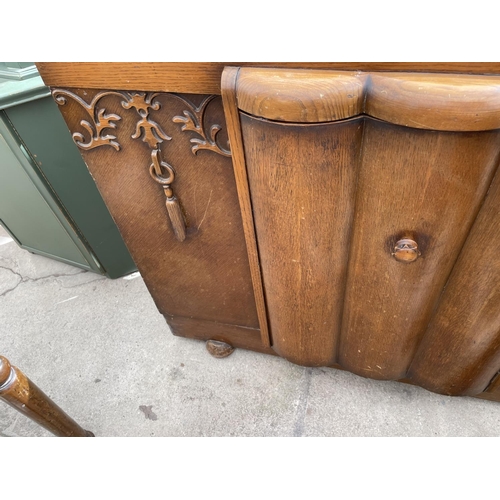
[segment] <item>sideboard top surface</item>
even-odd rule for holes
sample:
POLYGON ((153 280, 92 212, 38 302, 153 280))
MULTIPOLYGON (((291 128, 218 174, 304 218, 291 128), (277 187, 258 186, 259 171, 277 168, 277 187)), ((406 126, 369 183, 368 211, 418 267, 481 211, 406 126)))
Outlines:
POLYGON ((244 66, 298 69, 313 69, 359 71, 393 71, 455 73, 484 74, 500 74, 500 62, 483 63, 479 62, 328 62, 210 62, 114 62, 110 63, 82 62, 77 63, 65 62, 40 62, 36 65, 46 85, 53 87, 60 86, 78 88, 90 88, 132 90, 144 90, 168 92, 211 94, 221 94, 220 84, 222 71, 227 66, 244 66))

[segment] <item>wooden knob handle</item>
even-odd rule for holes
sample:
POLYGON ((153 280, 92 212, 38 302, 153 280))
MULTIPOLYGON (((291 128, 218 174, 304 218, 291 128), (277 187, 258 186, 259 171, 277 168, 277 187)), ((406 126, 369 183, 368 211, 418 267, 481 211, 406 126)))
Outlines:
POLYGON ((397 261, 402 262, 410 263, 415 261, 422 253, 418 250, 418 245, 414 240, 410 239, 401 239, 395 244, 393 255, 397 261))

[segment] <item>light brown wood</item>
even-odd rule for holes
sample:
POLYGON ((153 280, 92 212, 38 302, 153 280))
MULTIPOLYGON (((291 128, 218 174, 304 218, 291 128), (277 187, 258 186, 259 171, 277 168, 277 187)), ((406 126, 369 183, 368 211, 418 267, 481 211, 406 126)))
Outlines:
POLYGON ((366 118, 359 179, 346 293, 342 335, 340 342, 339 362, 350 371, 367 377, 396 380, 404 377, 426 328, 433 310, 466 238, 498 164, 500 149, 500 132, 456 133, 428 131, 401 127, 366 118), (411 239, 417 243, 421 256, 413 262, 399 262, 392 256, 396 242, 402 239, 411 239))
POLYGON ((313 123, 335 121, 356 116, 364 112, 365 85, 368 75, 354 72, 346 72, 241 68, 237 80, 237 97, 239 109, 255 116, 277 121, 304 123, 313 123))
POLYGON ((450 75, 403 73, 367 73, 303 70, 288 70, 241 68, 237 82, 238 108, 247 113, 270 120, 303 123, 315 123, 341 120, 364 114, 387 122, 414 128, 449 131, 472 131, 500 129, 500 77, 492 76, 450 75))
POLYGON ((240 63, 232 62, 168 62, 164 63, 152 62, 120 62, 108 63, 82 62, 78 63, 66 62, 38 62, 37 67, 46 85, 53 87, 62 87, 131 90, 138 90, 206 94, 221 94, 221 75, 225 66, 243 66, 300 69, 363 71, 406 71, 484 74, 500 74, 500 63, 464 62, 453 63, 447 62, 283 62, 272 63, 268 62, 246 62, 240 63))
POLYGON ((238 74, 238 68, 227 68, 222 75, 222 96, 232 153, 233 165, 243 225, 253 287, 263 345, 267 347, 271 346, 271 339, 269 331, 265 300, 260 269, 258 252, 252 215, 252 207, 250 198, 243 145, 242 141, 240 120, 236 100, 235 85, 238 74))
POLYGON ((497 172, 494 181, 445 289, 439 305, 410 369, 409 376, 418 384, 433 391, 451 395, 476 395, 484 390, 500 368, 500 261, 499 257, 500 241, 500 172, 497 172))
POLYGON ((367 92, 364 112, 368 115, 388 122, 414 128, 448 131, 470 131, 491 130, 500 128, 500 77, 493 76, 410 74, 375 74, 371 73, 367 92))
POLYGON ((42 391, 20 370, 16 367, 11 365, 9 361, 4 357, 0 355, 0 399, 14 408, 49 431, 57 436, 66 437, 94 437, 93 433, 84 429, 71 418, 42 391))
POLYGON ((363 128, 361 119, 336 124, 312 125, 290 125, 260 120, 241 113, 241 122, 247 168, 264 286, 273 348, 277 353, 294 363, 309 366, 327 366, 335 362, 341 321, 347 264, 354 206, 357 171, 363 128))
POLYGON ((337 309, 344 293, 344 280, 333 277, 329 259, 333 254, 335 266, 345 270, 348 242, 343 231, 353 226, 354 234, 345 300, 339 363, 351 371, 371 378, 400 379, 405 376, 435 306, 487 190, 498 163, 499 131, 471 134, 468 129, 491 127, 497 78, 453 77, 442 75, 372 75, 242 68, 236 79, 237 102, 240 109, 277 121, 273 123, 242 114, 241 122, 251 197, 273 348, 281 355, 298 364, 322 365, 334 363, 338 334, 332 324, 338 326, 341 316, 337 309), (327 142, 336 134, 322 135, 322 126, 311 124, 317 121, 344 119, 369 108, 370 98, 376 104, 387 96, 399 106, 372 106, 378 114, 399 125, 407 125, 408 120, 428 119, 420 126, 450 127, 446 120, 458 115, 453 127, 469 133, 428 131, 394 125, 366 117, 363 141, 343 138, 334 143, 327 142), (342 170, 342 163, 335 155, 349 147, 354 159, 356 151, 362 155, 354 224, 334 213, 347 202, 337 194, 322 194, 321 189, 336 185, 335 172, 342 170), (323 155, 335 168, 321 168, 317 185, 312 173, 319 160, 314 153, 316 145, 321 145, 323 155), (484 99, 487 104, 472 118, 465 113, 484 99), (321 255, 321 236, 329 239, 329 252, 321 255), (331 231, 329 224, 338 219, 338 225, 331 231), (323 214, 319 219, 312 217, 313 211, 323 214), (328 289, 327 282, 331 282, 336 293, 328 289), (286 123, 282 120, 308 124, 286 123))

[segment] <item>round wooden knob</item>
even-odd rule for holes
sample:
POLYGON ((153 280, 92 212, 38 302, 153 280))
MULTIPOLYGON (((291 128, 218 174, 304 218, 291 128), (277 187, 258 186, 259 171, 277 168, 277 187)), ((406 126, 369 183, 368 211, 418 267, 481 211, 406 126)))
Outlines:
POLYGON ((415 241, 411 239, 401 239, 395 244, 393 255, 397 261, 401 262, 405 262, 409 263, 415 261, 421 254, 415 241))

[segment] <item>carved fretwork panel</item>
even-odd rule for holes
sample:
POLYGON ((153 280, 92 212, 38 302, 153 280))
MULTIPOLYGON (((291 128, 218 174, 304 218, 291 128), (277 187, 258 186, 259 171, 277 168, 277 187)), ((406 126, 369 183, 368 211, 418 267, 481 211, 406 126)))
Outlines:
POLYGON ((217 96, 183 95, 76 89, 53 89, 53 94, 87 165, 160 311, 170 317, 190 317, 253 328, 258 326, 249 268, 221 98, 217 96))

